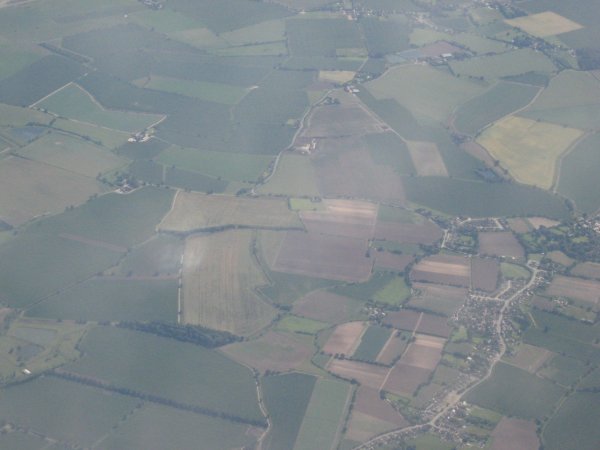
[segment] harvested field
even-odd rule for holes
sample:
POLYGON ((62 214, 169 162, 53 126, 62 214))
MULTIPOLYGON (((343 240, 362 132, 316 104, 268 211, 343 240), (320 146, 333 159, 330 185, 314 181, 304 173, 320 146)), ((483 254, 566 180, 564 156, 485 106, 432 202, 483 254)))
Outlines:
POLYGON ((446 338, 450 336, 452 329, 448 324, 446 318, 440 316, 424 313, 423 313, 416 329, 416 332, 446 338))
POLYGON ((393 424, 399 428, 408 425, 407 421, 386 401, 381 399, 377 389, 361 386, 357 392, 354 405, 354 409, 362 413, 393 424))
POLYGON ((400 332, 394 331, 387 343, 383 347, 376 360, 376 362, 381 363, 386 365, 390 365, 399 359, 400 357, 407 348, 409 335, 407 332, 400 332))
POLYGON ((344 139, 327 139, 319 142, 317 153, 313 157, 319 189, 322 195, 334 197, 338 196, 365 199, 376 201, 384 201, 402 206, 405 201, 404 189, 400 175, 390 166, 376 164, 365 145, 354 138, 346 138, 344 139))
POLYGON ((322 350, 325 353, 333 355, 337 354, 352 355, 360 343, 360 340, 367 328, 367 323, 363 322, 351 322, 338 325, 327 341, 322 350))
POLYGON ((368 241, 336 236, 321 235, 296 231, 291 231, 286 233, 274 265, 273 270, 313 277, 351 282, 365 281, 370 277, 372 266, 372 259, 365 256, 368 241))
POLYGON ((489 292, 493 292, 497 288, 500 266, 497 260, 491 259, 487 259, 476 257, 471 258, 471 275, 472 289, 481 290, 489 292))
POLYGON ((478 234, 479 238, 479 246, 481 254, 495 256, 519 258, 524 258, 525 256, 524 250, 512 232, 481 232, 478 234))
POLYGON ((547 11, 541 13, 529 15, 504 21, 512 26, 520 29, 532 35, 539 37, 544 37, 556 35, 581 29, 583 26, 569 19, 551 11, 547 11))
POLYGON ((313 349, 304 342, 294 338, 292 335, 273 332, 269 332, 259 338, 251 341, 231 344, 226 346, 221 349, 224 353, 233 359, 247 366, 253 367, 263 374, 268 370, 280 372, 284 372, 296 369, 312 356, 313 349))
POLYGON ((587 262, 581 263, 576 265, 574 269, 570 272, 574 275, 583 277, 587 278, 591 278, 600 279, 600 264, 596 263, 587 262))
POLYGON ((340 323, 349 320, 358 315, 364 304, 360 301, 331 293, 326 291, 318 290, 294 302, 292 312, 297 315, 329 323, 340 323))
POLYGON ((400 254, 384 251, 382 252, 377 252, 375 256, 375 266, 378 268, 389 270, 397 272, 403 272, 405 269, 414 259, 411 255, 404 254, 400 254))
POLYGON ((352 71, 329 71, 321 70, 318 75, 319 81, 331 82, 339 84, 343 84, 348 82, 354 79, 356 72, 352 71))
POLYGON ((547 252, 546 256, 552 261, 567 267, 571 266, 575 261, 562 252, 558 250, 547 252))
POLYGON ((532 217, 527 219, 527 220, 535 230, 539 229, 542 226, 549 228, 559 225, 561 223, 558 221, 542 217, 532 217))
POLYGON ((546 349, 523 343, 519 347, 516 354, 506 359, 507 362, 531 373, 536 373, 544 364, 547 361, 554 355, 554 353, 546 349))
POLYGON ((356 409, 353 409, 350 416, 347 426, 347 430, 344 435, 345 439, 356 442, 364 442, 375 436, 397 428, 397 426, 391 423, 387 422, 357 411, 356 409))
POLYGON ((446 167, 436 144, 429 142, 408 141, 407 144, 413 163, 419 176, 449 176, 446 167))
POLYGON ((399 395, 412 396, 413 394, 420 385, 428 380, 431 370, 416 367, 401 363, 397 363, 390 373, 382 389, 389 392, 399 395))
POLYGON ((528 220, 521 218, 510 218, 512 219, 507 219, 510 226, 513 231, 520 234, 521 233, 526 233, 530 231, 531 229, 530 223, 528 220))
POLYGON ((300 211, 300 217, 309 233, 320 233, 362 239, 369 239, 373 237, 374 228, 377 216, 377 205, 371 203, 347 200, 323 200, 325 210, 311 211, 300 211))
POLYGON ((421 48, 420 47, 420 51, 424 56, 429 57, 433 57, 440 56, 445 53, 460 53, 464 52, 464 50, 449 43, 445 41, 439 41, 421 48))
POLYGON ((361 385, 374 389, 380 389, 390 369, 389 368, 361 362, 346 360, 332 359, 328 365, 327 370, 341 377, 349 380, 354 379, 358 381, 361 385))
POLYGON ((388 222, 378 221, 375 230, 375 239, 397 241, 397 242, 413 244, 431 244, 441 238, 443 234, 441 229, 435 223, 428 221, 418 224, 410 223, 388 222))
POLYGON ((441 358, 442 354, 442 350, 446 341, 445 339, 422 335, 415 335, 416 340, 408 346, 400 361, 400 363, 424 369, 431 370, 435 369, 441 358))
POLYGON ((470 287, 470 259, 461 256, 445 255, 436 255, 431 257, 425 258, 416 265, 413 269, 410 276, 412 281, 422 281, 466 287, 470 287))
POLYGON ((426 283, 422 283, 414 282, 412 288, 418 293, 409 300, 408 305, 421 310, 427 310, 437 314, 442 314, 446 316, 450 316, 462 305, 466 298, 467 293, 467 289, 449 286, 445 286, 426 283))
POLYGON ((523 450, 539 450, 540 443, 536 433, 536 425, 533 421, 529 421, 513 418, 503 417, 492 433, 492 444, 489 450, 512 450, 516 449, 523 450))
POLYGON ((92 195, 101 193, 101 184, 94 179, 35 161, 10 156, 0 161, 0 219, 13 226, 18 226, 38 216, 62 212, 67 206, 75 206, 84 202, 92 195))
POLYGON ((196 324, 237 334, 251 334, 269 323, 274 315, 273 308, 262 300, 254 291, 255 287, 267 283, 264 275, 255 263, 250 252, 252 234, 248 231, 229 231, 223 233, 191 237, 186 242, 183 264, 183 322, 191 324, 196 324))
POLYGON ((383 320, 383 324, 389 325, 402 330, 413 331, 421 319, 422 313, 416 311, 403 309, 399 311, 395 311, 387 313, 383 320))
POLYGON ((590 304, 597 309, 600 307, 600 282, 597 281, 581 279, 572 277, 556 276, 546 291, 546 294, 554 296, 567 297, 582 301, 590 304))
POLYGON ((179 191, 175 199, 171 210, 159 225, 159 229, 172 231, 183 232, 233 225, 252 227, 300 227, 301 225, 296 214, 288 209, 286 200, 280 199, 254 198, 223 195, 209 195, 179 191))

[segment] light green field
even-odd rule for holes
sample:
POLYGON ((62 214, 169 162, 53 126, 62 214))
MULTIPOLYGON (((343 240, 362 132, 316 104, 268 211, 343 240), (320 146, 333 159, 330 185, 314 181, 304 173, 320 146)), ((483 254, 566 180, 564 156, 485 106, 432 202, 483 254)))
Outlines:
POLYGON ((159 121, 161 116, 150 114, 145 114, 110 110, 106 110, 78 85, 71 83, 66 87, 55 93, 36 105, 39 108, 43 108, 51 112, 67 118, 79 120, 107 128, 129 132, 135 132, 140 131, 159 121))
POLYGON ((30 108, 23 108, 0 103, 0 121, 4 127, 5 126, 23 127, 32 122, 48 125, 53 120, 53 116, 30 108))
POLYGON ((421 46, 443 40, 449 40, 453 37, 449 34, 445 33, 430 29, 431 28, 415 28, 410 35, 410 44, 417 46, 421 46))
POLYGON ((216 178, 220 177, 230 181, 253 182, 257 180, 266 170, 273 158, 270 156, 220 152, 172 146, 159 154, 157 161, 167 166, 173 165, 182 169, 194 171, 216 178))
POLYGON ((521 266, 509 263, 501 262, 501 272, 503 277, 510 279, 518 279, 527 280, 531 275, 529 271, 525 268, 521 266))
POLYGON ((534 51, 530 49, 521 49, 501 54, 468 59, 461 61, 453 61, 449 63, 451 68, 454 73, 462 76, 481 77, 489 79, 518 75, 530 72, 552 73, 556 71, 556 68, 549 58, 542 53, 534 51))
POLYGON ((478 141, 495 159, 499 160, 502 166, 508 169, 517 181, 547 189, 553 185, 556 169, 557 159, 578 139, 583 135, 583 131, 575 129, 513 116, 500 120, 482 133, 478 141))
POLYGON ((348 400, 349 390, 348 384, 334 380, 319 379, 315 386, 294 446, 294 450, 308 450, 333 448, 337 438, 339 438, 338 431, 341 426, 341 422, 346 409, 346 404, 348 400))
POLYGON ((219 36, 232 46, 237 46, 262 43, 270 43, 279 41, 283 41, 286 39, 285 32, 285 21, 280 19, 268 21, 220 34, 222 35, 219 36))
POLYGON ((286 153, 281 156, 276 170, 274 174, 265 185, 259 187, 258 192, 265 194, 269 194, 289 196, 305 196, 312 197, 319 196, 319 192, 317 188, 317 181, 315 171, 309 158, 303 155, 289 154, 286 153))
POLYGON ((376 292, 373 298, 376 302, 383 303, 390 305, 397 306, 403 303, 410 295, 411 291, 402 277, 397 277, 376 292))
POLYGON ((29 51, 22 51, 5 44, 4 42, 0 41, 0 79, 8 77, 18 72, 22 69, 31 64, 40 58, 40 55, 29 51))
POLYGON ((57 118, 52 125, 53 128, 77 135, 85 140, 89 140, 95 143, 99 144, 112 150, 117 148, 124 144, 130 136, 129 133, 123 132, 85 123, 61 118, 57 118))
POLYGON ((581 450, 595 450, 600 439, 600 430, 597 419, 600 412, 600 392, 577 392, 568 397, 544 429, 542 437, 545 449, 554 450, 574 449, 581 450))
POLYGON ((229 105, 235 105, 247 94, 248 89, 238 86, 203 81, 178 79, 176 78, 153 76, 148 79, 142 79, 135 82, 146 88, 179 94, 207 101, 229 105))
POLYGON ((116 155, 108 150, 72 136, 61 133, 51 132, 18 151, 21 156, 89 177, 94 177, 99 174, 115 170, 124 167, 129 161, 116 155))
POLYGON ((304 198, 290 198, 289 203, 290 209, 297 211, 312 211, 323 210, 326 208, 322 202, 313 202, 312 200, 304 198))
POLYGON ((252 45, 245 45, 211 50, 210 53, 220 56, 238 57, 249 56, 278 56, 287 55, 287 47, 285 41, 280 41, 278 42, 267 43, 252 45))
POLYGON ((456 107, 483 91, 485 86, 465 79, 453 77, 450 73, 429 66, 417 65, 395 67, 390 70, 383 76, 365 85, 376 99, 390 98, 394 99, 407 108, 419 119, 432 119, 442 123, 456 107))
POLYGON ((319 331, 329 326, 329 324, 322 322, 306 318, 291 315, 287 315, 277 323, 276 329, 282 331, 305 334, 315 334, 319 331))
POLYGON ((201 27, 197 28, 193 28, 169 33, 169 36, 179 41, 201 49, 210 48, 218 48, 226 46, 226 42, 225 42, 208 28, 201 27))
POLYGON ((158 12, 148 9, 144 9, 128 15, 129 21, 145 27, 153 29, 159 32, 169 34, 202 26, 198 21, 185 14, 169 9, 164 9, 158 12))

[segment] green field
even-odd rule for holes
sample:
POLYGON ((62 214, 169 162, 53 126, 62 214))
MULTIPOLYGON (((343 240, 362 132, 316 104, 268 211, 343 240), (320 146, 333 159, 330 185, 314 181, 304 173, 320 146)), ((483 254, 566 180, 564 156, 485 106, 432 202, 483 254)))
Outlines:
POLYGON ((80 345, 84 355, 80 360, 65 367, 65 370, 103 380, 115 386, 157 396, 190 405, 194 405, 211 410, 231 414, 245 419, 262 422, 263 418, 258 405, 254 380, 249 370, 214 351, 198 346, 152 335, 115 328, 100 327, 92 330, 86 335, 80 345))
POLYGON ((30 428, 36 432, 53 438, 72 446, 90 447, 98 440, 110 432, 112 428, 118 424, 122 417, 134 409, 138 401, 127 397, 115 395, 106 395, 101 390, 54 378, 42 377, 28 382, 3 389, 0 399, 0 420, 13 423, 21 427, 30 428))
POLYGON ((225 450, 254 445, 255 440, 246 425, 178 410, 169 407, 145 404, 122 423, 117 430, 111 433, 102 443, 102 448, 109 450, 118 450, 125 449, 138 450, 175 448, 180 449, 193 448, 199 450, 225 450))
POLYGON ((231 181, 254 182, 264 173, 272 159, 271 156, 234 153, 214 152, 214 151, 177 147, 173 146, 163 151, 158 157, 157 161, 167 166, 174 166, 183 169, 196 172, 215 178, 222 178, 231 181))
POLYGON ((248 89, 238 86, 211 82, 192 80, 185 80, 167 77, 152 76, 147 79, 141 79, 138 84, 146 88, 159 90, 187 96, 202 100, 231 105, 235 105, 247 94, 248 89))
POLYGON ((403 140, 399 138, 396 134, 389 132, 388 133, 372 134, 365 136, 365 142, 368 148, 372 158, 375 164, 390 166, 398 173, 408 175, 417 173, 407 146, 403 140))
POLYGON ((400 278, 393 274, 382 272, 375 272, 367 282, 363 283, 342 285, 334 287, 331 291, 337 294, 347 296, 358 300, 365 301, 372 300, 377 294, 379 292, 383 290, 388 286, 395 282, 395 280, 400 278))
POLYGON ((63 89, 55 93, 37 105, 39 107, 66 118, 73 119, 116 130, 131 132, 135 132, 140 131, 159 121, 161 117, 157 115, 142 114, 138 113, 106 110, 94 99, 89 94, 76 84, 71 84, 63 89))
POLYGON ((531 274, 529 270, 521 266, 509 263, 501 262, 501 270, 502 276, 508 279, 518 279, 527 280, 530 278, 531 274))
POLYGON ((307 334, 314 335, 319 331, 329 326, 329 324, 311 319, 291 315, 287 315, 277 323, 276 329, 282 331, 294 333, 307 334))
POLYGON ((240 46, 259 43, 270 43, 285 40, 285 21, 280 19, 276 19, 237 29, 229 32, 223 33, 219 36, 232 46, 240 46))
POLYGON ((265 448, 269 450, 289 449, 293 448, 310 400, 317 379, 313 376, 297 373, 292 373, 286 375, 270 376, 262 378, 262 387, 265 405, 272 423, 272 429, 265 439, 265 448))
POLYGON ((372 298, 375 302, 382 303, 393 306, 398 306, 404 302, 410 296, 411 290, 407 285, 403 277, 398 276, 393 279, 382 288, 375 293, 372 298))
POLYGON ((575 393, 569 396, 545 427, 542 437, 544 448, 551 450, 595 450, 600 439, 600 431, 597 420, 600 410, 600 393, 575 393))
POLYGON ((402 208, 392 207, 384 205, 380 205, 378 209, 378 214, 377 218, 379 221, 390 222, 394 222, 412 224, 423 224, 426 220, 424 217, 410 210, 402 208))
POLYGON ((532 100, 539 90, 535 87, 521 84, 504 82, 500 82, 483 94, 469 101, 460 107, 456 112, 455 126, 460 131, 467 134, 474 135, 485 126, 525 106, 532 100))
POLYGON ((140 246, 135 248, 124 257, 120 262, 118 267, 110 274, 115 274, 123 276, 137 275, 138 276, 173 275, 177 274, 180 264, 180 260, 183 253, 184 241, 178 238, 161 234, 140 246))
POLYGON ((557 70, 551 60, 542 53, 529 49, 522 49, 491 56, 485 56, 459 61, 454 61, 450 62, 450 67, 453 73, 461 76, 491 79, 524 74, 530 72, 551 73, 557 70))
POLYGON ((465 400, 469 402, 498 412, 505 415, 528 419, 541 418, 549 414, 565 391, 560 387, 549 381, 539 378, 513 366, 498 362, 494 369, 493 375, 487 380, 472 390, 466 395, 465 400))
POLYGON ((363 44, 359 28, 356 23, 343 19, 307 19, 305 20, 286 20, 286 32, 288 39, 288 45, 292 55, 302 57, 319 56, 324 57, 335 56, 337 49, 348 49, 363 48, 363 44))
POLYGON ((556 355, 547 363, 545 365, 537 374, 554 381, 563 386, 569 387, 583 377, 583 376, 589 369, 583 362, 563 355, 556 355))
POLYGON ((68 319, 80 321, 154 321, 177 322, 177 280, 157 280, 147 279, 141 280, 113 279, 107 277, 103 278, 92 279, 60 293, 45 300, 27 311, 28 316, 58 319, 68 319))
POLYGON ((346 410, 349 392, 349 384, 334 380, 319 379, 315 386, 303 420, 294 445, 294 450, 312 450, 316 448, 323 449, 335 447, 336 439, 339 439, 338 432, 341 428, 341 423, 346 410))
POLYGON ((266 194, 290 196, 305 196, 312 197, 319 196, 315 171, 309 158, 303 155, 289 154, 282 154, 279 161, 276 171, 267 183, 257 189, 261 193, 266 194))
POLYGON ((380 352, 390 336, 392 330, 378 326, 371 325, 362 336, 360 344, 352 356, 353 359, 357 359, 363 361, 375 361, 380 352))
POLYGON ((112 150, 124 145, 129 137, 128 133, 105 128, 90 124, 61 118, 57 118, 52 125, 53 128, 97 144, 112 150))
POLYGON ((103 148, 66 134, 51 131, 19 151, 20 156, 38 161, 89 177, 95 177, 99 174, 112 171, 125 166, 128 161, 103 148))
MULTIPOLYGON (((220 193, 224 192, 228 185, 228 182, 223 180, 211 177, 195 172, 171 167, 167 167, 165 172, 164 181, 165 184, 178 188, 186 190, 209 193, 220 193)), ((164 167, 161 165, 157 165, 157 167, 164 167)))

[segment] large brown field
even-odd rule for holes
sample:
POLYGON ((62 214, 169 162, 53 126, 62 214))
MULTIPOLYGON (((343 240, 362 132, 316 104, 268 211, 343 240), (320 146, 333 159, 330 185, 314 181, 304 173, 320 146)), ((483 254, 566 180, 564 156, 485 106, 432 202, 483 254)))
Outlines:
POLYGON ((383 387, 383 390, 399 395, 407 396, 411 396, 421 384, 427 381, 431 373, 431 370, 421 368, 401 363, 397 363, 392 370, 383 387))
POLYGON ((393 222, 378 221, 375 230, 375 239, 396 241, 401 243, 424 244, 431 244, 441 238, 443 234, 442 230, 433 222, 427 221, 420 224, 393 222))
POLYGON ((600 279, 600 264, 596 263, 586 262, 584 263, 577 264, 571 273, 574 275, 587 278, 591 278, 600 279))
POLYGON ((404 310, 388 312, 384 318, 383 321, 384 324, 389 325, 402 330, 413 331, 419 322, 423 314, 419 312, 413 310, 409 310, 403 309, 404 310))
POLYGON ((373 261, 366 256, 367 241, 343 237, 301 232, 297 231, 291 231, 286 234, 276 259, 273 270, 307 276, 334 280, 354 282, 367 280, 371 273, 373 261))
POLYGON ((375 253, 375 265, 376 267, 396 272, 403 272, 408 265, 414 260, 413 256, 406 254, 400 254, 384 251, 375 253))
POLYGON ((445 339, 422 335, 416 335, 416 340, 408 346, 408 347, 400 360, 401 363, 420 368, 430 370, 434 370, 441 358, 443 348, 445 343, 445 339))
POLYGON ((540 445, 536 432, 536 426, 534 422, 513 418, 503 417, 492 433, 492 444, 489 450, 538 450, 540 445))
POLYGON ((266 283, 265 276, 255 262, 250 252, 252 237, 252 231, 229 231, 221 233, 189 237, 186 243, 183 264, 183 292, 182 297, 183 319, 185 323, 200 325, 241 335, 250 334, 267 325, 275 315, 274 309, 256 294, 255 288, 266 283))
POLYGON ((182 232, 226 226, 227 225, 238 225, 252 227, 267 227, 271 228, 284 227, 294 227, 301 228, 301 224, 296 213, 288 209, 287 203, 284 199, 254 198, 223 195, 209 195, 179 191, 176 196, 171 210, 159 225, 159 229, 182 232))
POLYGON ((403 335, 404 339, 395 332, 390 335, 390 337, 380 352, 375 361, 386 365, 390 365, 399 359, 406 349, 408 340, 406 336, 403 335))
POLYGON ((337 375, 349 380, 355 379, 363 386, 369 387, 375 389, 380 389, 390 369, 386 367, 355 361, 348 360, 332 359, 326 369, 337 375))
POLYGON ((0 160, 0 220, 16 227, 38 216, 62 212, 67 206, 76 206, 86 201, 91 196, 102 192, 102 188, 99 182, 92 177, 88 177, 59 168, 39 162, 17 157, 10 156, 0 160))
POLYGON ((323 200, 325 209, 317 211, 302 211, 299 215, 306 228, 311 233, 318 233, 362 239, 372 239, 377 216, 377 205, 365 202, 346 200, 323 200))
POLYGON ((598 309, 600 305, 600 282, 596 281, 564 276, 556 276, 546 291, 547 294, 554 296, 568 297, 588 303, 589 303, 596 309, 598 309))
POLYGON ((363 322, 349 322, 337 326, 323 347, 322 352, 333 355, 338 354, 342 354, 349 356, 353 354, 360 342, 360 340, 367 327, 367 323, 363 322))
POLYGON ((416 329, 416 332, 439 337, 448 338, 451 333, 452 329, 448 323, 447 318, 441 316, 423 313, 416 329))
POLYGON ((446 167, 436 144, 429 142, 425 142, 409 141, 407 144, 414 165, 419 176, 449 176, 446 167))
POLYGON ((480 253, 484 255, 520 258, 524 258, 525 254, 522 247, 512 232, 479 232, 479 243, 480 253))
POLYGON ((297 315, 329 323, 342 323, 350 319, 358 313, 361 308, 361 303, 356 300, 325 291, 320 290, 309 294, 295 302, 294 303, 292 312, 297 315))
POLYGON ((476 289, 491 292, 495 290, 497 286, 500 266, 497 260, 474 257, 471 260, 471 280, 473 289, 476 289))
POLYGON ((375 389, 361 386, 357 392, 354 405, 354 409, 360 412, 376 418, 382 420, 395 424, 399 428, 407 425, 408 423, 387 401, 381 400, 378 389, 375 389))
POLYGON ((255 340, 231 344, 220 349, 226 354, 235 360, 247 366, 253 367, 262 373, 268 370, 282 372, 289 371, 297 368, 311 357, 313 350, 310 346, 288 334, 269 332, 255 340))
POLYGON ((412 281, 422 281, 466 287, 470 287, 470 259, 461 256, 445 255, 440 254, 425 258, 416 265, 413 269, 410 276, 412 281))

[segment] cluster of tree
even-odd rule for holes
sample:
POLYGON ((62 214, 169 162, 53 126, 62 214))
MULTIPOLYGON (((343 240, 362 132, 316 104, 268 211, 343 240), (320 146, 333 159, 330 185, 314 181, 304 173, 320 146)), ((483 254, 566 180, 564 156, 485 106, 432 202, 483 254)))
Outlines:
POLYGON ((242 338, 228 332, 215 330, 195 325, 183 325, 160 322, 152 322, 148 323, 138 322, 120 322, 118 326, 124 328, 148 333, 177 340, 183 342, 193 343, 208 348, 216 348, 234 342, 243 340, 242 338))

